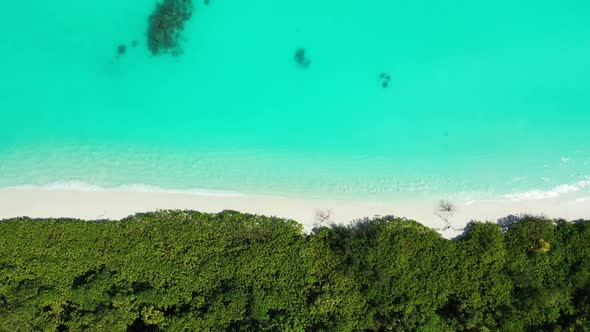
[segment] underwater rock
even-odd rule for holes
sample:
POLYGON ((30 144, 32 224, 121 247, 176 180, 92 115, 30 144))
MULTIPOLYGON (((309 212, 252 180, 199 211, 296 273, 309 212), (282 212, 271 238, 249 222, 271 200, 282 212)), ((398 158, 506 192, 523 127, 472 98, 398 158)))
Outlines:
POLYGON ((120 56, 124 54, 125 54, 126 50, 127 49, 125 44, 120 44, 117 49, 117 54, 120 56))
POLYGON ((137 40, 133 40, 131 43, 131 46, 134 48, 136 48, 138 44, 138 41, 137 40))
POLYGON ((391 77, 388 73, 383 72, 379 74, 379 79, 381 82, 381 86, 382 88, 386 88, 390 85, 389 84, 391 77))
POLYGON ((147 44, 148 48, 153 55, 169 52, 174 55, 178 55, 181 53, 180 42, 180 37, 181 33, 184 29, 184 24, 192 17, 193 5, 192 0, 163 0, 163 2, 157 4, 156 8, 149 18, 149 24, 147 32, 147 44))
POLYGON ((307 57, 306 54, 306 50, 303 48, 298 48, 295 52, 294 57, 295 61, 298 65, 299 66, 303 68, 308 68, 311 62, 310 61, 307 57))

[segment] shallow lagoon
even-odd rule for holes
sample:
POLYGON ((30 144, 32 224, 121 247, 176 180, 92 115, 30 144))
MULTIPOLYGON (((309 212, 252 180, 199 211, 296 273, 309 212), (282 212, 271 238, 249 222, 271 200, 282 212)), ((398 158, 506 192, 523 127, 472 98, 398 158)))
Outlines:
POLYGON ((0 20, 3 31, 10 31, 0 48, 2 72, 0 108, 0 187, 28 184, 81 183, 107 187, 135 184, 174 189, 206 188, 254 193, 385 199, 398 197, 466 195, 478 198, 539 190, 549 192, 574 190, 590 192, 590 136, 587 131, 590 121, 590 4, 580 1, 498 1, 487 3, 460 1, 295 1, 234 1, 212 0, 207 7, 199 1, 183 35, 183 55, 152 57, 146 48, 145 30, 156 1, 122 1, 39 3, 10 3, 4 13, 20 13, 0 20), (310 66, 302 67, 295 62, 294 53, 303 47, 310 66), (382 72, 391 76, 386 87, 382 87, 382 72), (126 44, 125 54, 117 55, 119 45, 126 44))

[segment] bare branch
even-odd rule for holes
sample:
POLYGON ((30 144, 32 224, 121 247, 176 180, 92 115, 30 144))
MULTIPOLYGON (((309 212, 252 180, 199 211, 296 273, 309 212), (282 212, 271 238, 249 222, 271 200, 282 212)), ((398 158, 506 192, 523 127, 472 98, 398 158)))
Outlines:
POLYGON ((446 225, 445 229, 452 228, 448 220, 455 212, 456 210, 454 203, 444 200, 439 200, 438 212, 433 213, 444 221, 446 225))
POLYGON ((445 213, 452 215, 455 211, 455 204, 449 201, 441 200, 439 203, 439 211, 445 213))
POLYGON ((315 213, 315 221, 321 226, 323 223, 331 221, 331 215, 332 211, 328 209, 324 209, 320 210, 316 210, 315 213))

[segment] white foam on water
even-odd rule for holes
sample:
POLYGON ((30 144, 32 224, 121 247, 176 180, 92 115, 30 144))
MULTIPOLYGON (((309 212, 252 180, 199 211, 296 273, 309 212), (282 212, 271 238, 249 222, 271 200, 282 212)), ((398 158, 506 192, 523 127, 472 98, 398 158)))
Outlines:
POLYGON ((531 200, 537 200, 551 198, 555 198, 564 194, 567 194, 577 192, 586 187, 590 186, 590 176, 585 179, 572 184, 564 184, 556 186, 548 190, 543 190, 535 189, 528 191, 519 193, 503 195, 502 198, 509 199, 514 201, 531 200))

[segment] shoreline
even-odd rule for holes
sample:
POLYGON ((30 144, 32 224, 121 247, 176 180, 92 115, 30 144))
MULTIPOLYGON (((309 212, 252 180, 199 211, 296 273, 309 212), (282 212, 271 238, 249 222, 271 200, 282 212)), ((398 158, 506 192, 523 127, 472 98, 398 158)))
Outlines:
POLYGON ((24 216, 35 218, 53 218, 68 217, 88 220, 105 219, 117 220, 137 213, 168 209, 193 210, 212 213, 228 210, 292 219, 302 224, 307 232, 318 224, 317 211, 330 211, 330 218, 321 225, 326 225, 331 223, 344 224, 359 218, 392 215, 415 220, 424 225, 437 230, 446 237, 454 235, 471 220, 484 221, 493 221, 509 215, 530 214, 569 220, 590 219, 590 195, 583 192, 573 192, 554 197, 515 200, 505 199, 457 201, 451 200, 455 207, 455 212, 448 217, 448 224, 434 213, 438 210, 439 200, 422 199, 381 201, 361 200, 313 199, 239 194, 218 195, 214 192, 201 191, 197 194, 170 191, 164 192, 110 190, 77 190, 64 188, 52 189, 43 189, 36 187, 19 186, 21 187, 0 188, 0 219, 24 216), (443 230, 448 225, 450 229, 443 230))

